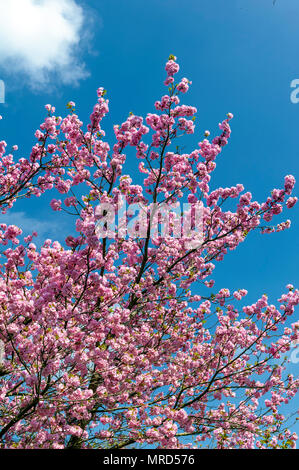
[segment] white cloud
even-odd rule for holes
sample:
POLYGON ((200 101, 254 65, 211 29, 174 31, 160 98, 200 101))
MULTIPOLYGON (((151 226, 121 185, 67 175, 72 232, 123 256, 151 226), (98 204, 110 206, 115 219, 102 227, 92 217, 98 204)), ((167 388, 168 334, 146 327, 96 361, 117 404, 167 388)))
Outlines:
POLYGON ((74 232, 74 227, 69 218, 62 216, 57 221, 57 214, 55 218, 45 220, 39 219, 29 215, 22 211, 12 212, 9 211, 5 214, 0 214, 0 222, 9 225, 15 225, 22 229, 22 235, 18 237, 22 244, 22 237, 30 234, 34 231, 38 232, 38 237, 33 239, 33 242, 40 246, 42 245, 45 239, 49 238, 53 240, 57 240, 63 244, 65 239, 70 233, 74 232))
POLYGON ((10 73, 21 72, 28 76, 33 87, 48 83, 54 72, 59 80, 64 83, 75 83, 88 75, 84 65, 76 57, 83 34, 83 28, 85 21, 83 10, 74 0, 0 0, 0 66, 10 73))

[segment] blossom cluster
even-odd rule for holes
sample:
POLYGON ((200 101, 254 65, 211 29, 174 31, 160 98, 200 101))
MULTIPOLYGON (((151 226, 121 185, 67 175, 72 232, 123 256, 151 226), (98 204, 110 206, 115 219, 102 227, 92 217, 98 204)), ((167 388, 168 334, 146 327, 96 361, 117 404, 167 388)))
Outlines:
POLYGON ((213 273, 218 262, 245 241, 251 231, 260 230, 265 233, 289 228, 289 220, 273 226, 268 224, 272 218, 295 205, 298 198, 291 196, 296 179, 287 174, 282 188, 273 190, 264 202, 259 202, 240 184, 212 190, 211 179, 231 135, 231 112, 219 125, 219 134, 211 138, 208 131, 193 151, 182 153, 175 144, 180 137, 195 133, 195 107, 180 103, 192 83, 184 77, 175 82, 180 66, 172 55, 166 65, 168 92, 155 102, 155 110, 143 118, 131 113, 122 124, 114 126, 115 142, 111 146, 105 139, 102 121, 110 109, 104 88, 97 89, 97 100, 85 129, 77 114, 74 101, 68 103, 69 114, 65 117, 56 116, 53 105, 46 105, 47 117, 35 134, 37 141, 28 157, 15 161, 12 153, 6 154, 7 143, 0 141, 0 204, 3 212, 13 206, 20 197, 39 196, 52 189, 59 193, 59 199, 51 199, 50 210, 63 211, 77 218, 73 231, 62 243, 47 238, 39 249, 34 242, 35 233, 22 239, 22 229, 14 225, 0 224, 1 265, 0 286, 0 340, 4 350, 0 366, 0 447, 7 448, 118 448, 145 446, 168 448, 198 447, 212 444, 219 448, 262 448, 295 447, 297 436, 287 427, 281 408, 297 395, 299 379, 285 373, 284 356, 299 337, 299 322, 292 319, 299 300, 299 291, 289 284, 275 306, 265 294, 253 304, 246 305, 247 289, 237 288, 232 292, 225 287, 208 295, 202 293, 214 287, 213 273), (199 247, 190 247, 185 237, 150 237, 152 219, 148 218, 145 236, 127 239, 119 235, 111 241, 97 236, 97 205, 110 204, 118 211, 121 196, 128 204, 203 203, 203 241, 199 247), (141 185, 125 173, 127 152, 134 149, 141 185))

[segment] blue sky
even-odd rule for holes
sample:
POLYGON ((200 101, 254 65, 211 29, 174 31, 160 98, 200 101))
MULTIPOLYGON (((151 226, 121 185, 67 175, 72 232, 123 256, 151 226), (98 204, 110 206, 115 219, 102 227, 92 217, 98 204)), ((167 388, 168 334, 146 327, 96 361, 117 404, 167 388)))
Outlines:
MULTIPOLYGON (((218 123, 231 111, 234 115, 231 140, 219 158, 212 186, 229 186, 241 183, 260 202, 266 198, 272 189, 282 187, 285 174, 293 174, 298 179, 299 104, 291 103, 291 82, 299 77, 299 56, 296 46, 299 42, 299 0, 277 0, 275 6, 271 0, 151 0, 144 2, 133 0, 46 0, 39 3, 45 8, 37 26, 32 25, 35 2, 31 0, 10 0, 17 5, 22 6, 22 21, 10 25, 6 0, 0 0, 0 79, 4 80, 6 89, 5 103, 0 105, 0 139, 19 146, 18 157, 27 156, 35 140, 33 135, 46 114, 43 105, 50 103, 55 106, 58 114, 64 115, 68 100, 76 101, 76 110, 83 121, 87 121, 96 99, 96 88, 102 86, 107 89, 111 112, 103 125, 108 137, 112 137, 112 125, 123 121, 130 111, 142 115, 154 111, 153 102, 164 94, 165 61, 171 53, 176 55, 181 68, 181 74, 194 82, 184 102, 198 107, 195 135, 186 140, 190 152, 203 137, 203 132, 208 128, 213 135, 218 129, 218 123)), ((289 282, 298 286, 298 210, 296 206, 274 222, 291 218, 291 230, 270 235, 253 234, 235 251, 228 254, 215 271, 216 287, 245 288, 249 291, 247 299, 251 303, 266 292, 274 303, 289 282)), ((65 215, 53 212, 48 208, 53 193, 31 201, 18 202, 8 217, 9 222, 31 230, 34 224, 40 229, 40 238, 49 236, 61 240, 73 229, 65 215)), ((136 175, 136 164, 132 157, 126 171, 136 175)), ((298 364, 291 367, 293 373, 298 374, 298 364)), ((298 197, 299 181, 294 192, 298 197)))

